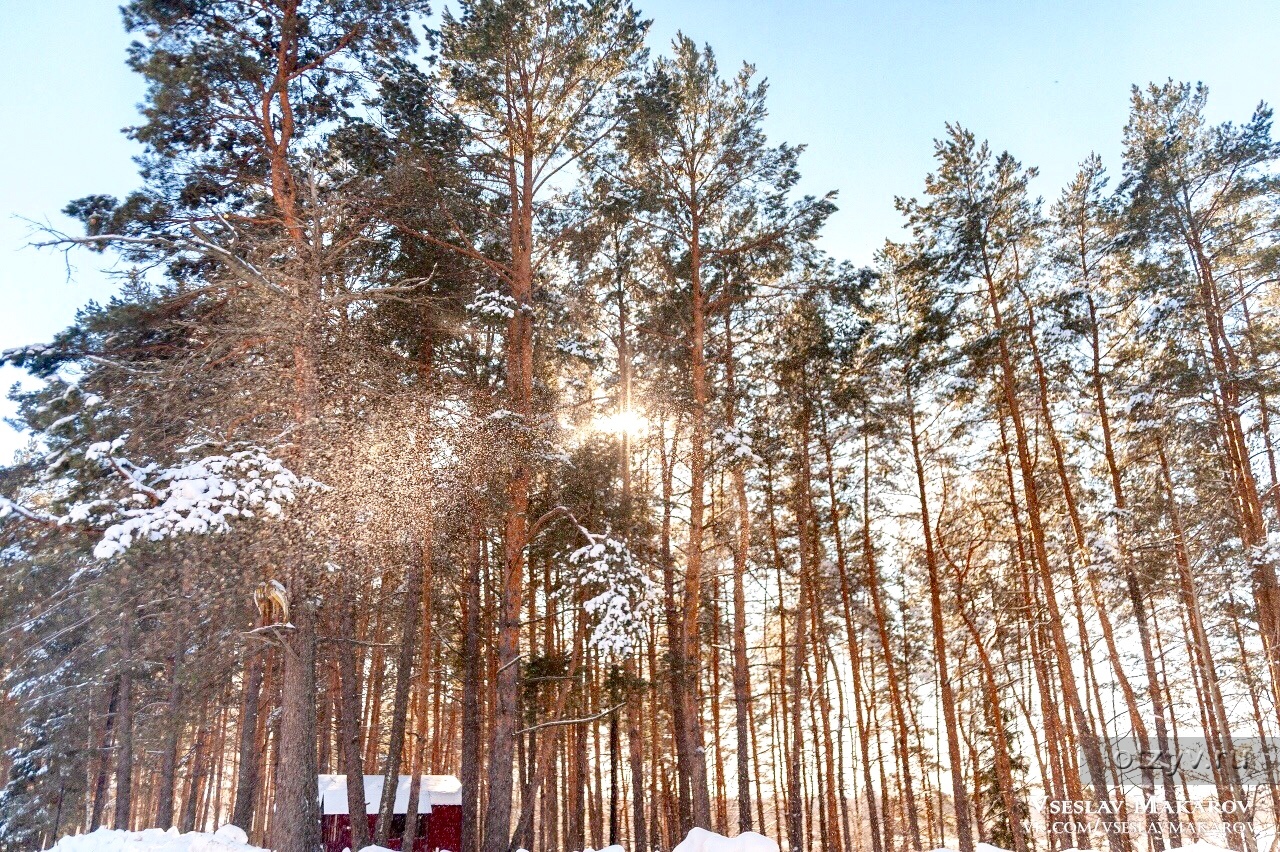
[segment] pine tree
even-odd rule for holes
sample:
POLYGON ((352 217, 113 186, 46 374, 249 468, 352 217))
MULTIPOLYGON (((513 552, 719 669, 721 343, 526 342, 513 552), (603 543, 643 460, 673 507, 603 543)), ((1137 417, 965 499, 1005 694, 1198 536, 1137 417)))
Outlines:
POLYGON ((788 203, 787 195, 798 179, 796 164, 801 149, 786 146, 767 147, 761 130, 767 86, 752 81, 754 69, 746 65, 730 83, 721 79, 714 54, 681 34, 673 44, 673 57, 659 59, 635 97, 622 142, 625 159, 620 168, 623 181, 637 192, 649 226, 661 233, 668 252, 666 276, 687 311, 689 385, 687 392, 691 426, 689 455, 690 501, 683 602, 672 645, 676 684, 677 744, 680 766, 682 818, 687 826, 710 827, 711 819, 698 688, 702 670, 698 632, 703 576, 710 388, 706 350, 712 318, 750 295, 742 269, 763 263, 792 244, 811 239, 833 207, 830 198, 788 203))

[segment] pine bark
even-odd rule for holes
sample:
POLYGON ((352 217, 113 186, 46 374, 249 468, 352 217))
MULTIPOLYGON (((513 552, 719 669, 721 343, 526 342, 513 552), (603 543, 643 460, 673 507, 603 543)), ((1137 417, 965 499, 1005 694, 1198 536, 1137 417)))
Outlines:
POLYGON ((474 519, 468 527, 466 562, 462 608, 462 725, 460 775, 462 791, 462 819, 461 852, 478 852, 483 829, 480 823, 481 708, 481 693, 482 689, 480 639, 481 574, 481 528, 474 519))
POLYGON ((132 787, 134 763, 134 679, 133 675, 134 659, 133 647, 134 619, 133 607, 129 606, 121 623, 121 653, 118 700, 115 725, 116 755, 115 788, 115 803, 112 828, 120 830, 129 830, 132 812, 132 787))
POLYGON ((163 743, 161 767, 158 780, 159 794, 155 809, 155 826, 166 830, 173 825, 174 797, 177 774, 178 745, 183 726, 181 709, 182 693, 182 661, 187 641, 184 635, 175 643, 170 670, 170 686, 167 702, 167 726, 163 743))
POLYGON ((235 794, 231 822, 248 832, 253 828, 253 819, 258 790, 258 783, 261 754, 257 747, 260 694, 262 686, 264 664, 263 651, 247 652, 244 667, 241 715, 238 736, 238 756, 235 794))
POLYGON ((337 647, 340 687, 339 753, 342 769, 347 781, 346 797, 351 827, 352 849, 359 850, 371 843, 367 814, 363 757, 360 746, 361 694, 361 681, 356 659, 355 640, 355 599, 349 589, 344 600, 339 605, 341 614, 337 647))
POLYGON ((431 542, 428 537, 421 543, 421 549, 410 562, 406 572, 405 592, 400 644, 387 759, 383 775, 384 781, 374 842, 386 846, 390 831, 396 792, 402 762, 415 660, 419 657, 418 634, 422 614, 425 565, 431 560, 431 542))
POLYGON ((295 629, 289 632, 284 642, 284 660, 281 695, 279 769, 277 773, 274 811, 271 824, 272 846, 278 852, 313 852, 320 844, 320 817, 316 787, 316 705, 315 656, 316 650, 315 603, 295 594, 291 607, 295 629))
POLYGON ((941 594, 941 578, 931 522, 921 437, 918 432, 915 403, 908 373, 906 377, 906 394, 909 435, 916 478, 929 591, 933 642, 948 744, 948 752, 958 844, 961 852, 972 852, 974 846, 971 808, 968 791, 964 782, 955 694, 947 657, 947 640, 941 594))

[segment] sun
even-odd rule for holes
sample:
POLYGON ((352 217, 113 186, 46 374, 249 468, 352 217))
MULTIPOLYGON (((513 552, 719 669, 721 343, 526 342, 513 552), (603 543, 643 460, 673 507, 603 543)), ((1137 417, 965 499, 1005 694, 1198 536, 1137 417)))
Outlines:
POLYGON ((592 427, 597 431, 634 437, 644 434, 648 427, 648 419, 635 410, 625 410, 596 418, 592 427))

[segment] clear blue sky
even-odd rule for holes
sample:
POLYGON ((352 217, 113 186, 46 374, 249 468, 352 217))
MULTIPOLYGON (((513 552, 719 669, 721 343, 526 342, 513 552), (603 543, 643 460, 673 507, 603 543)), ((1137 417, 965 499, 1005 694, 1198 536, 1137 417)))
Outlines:
MULTIPOLYGON (((805 191, 840 190, 840 211, 830 222, 823 246, 837 256, 864 263, 883 240, 900 232, 893 196, 917 194, 931 165, 932 140, 955 120, 1043 171, 1036 191, 1051 199, 1084 156, 1095 150, 1115 168, 1130 84, 1170 78, 1208 83, 1213 118, 1244 120, 1259 100, 1280 102, 1280 10, 1274 0, 1168 0, 1160 3, 1099 0, 654 0, 638 3, 654 22, 652 46, 660 51, 678 29, 715 48, 726 73, 748 59, 771 81, 769 130, 773 139, 809 145, 802 163, 805 191)), ((98 255, 73 255, 69 280, 64 256, 23 247, 32 238, 22 216, 73 228, 58 212, 67 200, 96 191, 122 195, 135 185, 132 145, 118 130, 132 122, 143 87, 122 65, 127 39, 120 28, 117 4, 108 0, 0 0, 5 49, 0 52, 0 314, 0 349, 45 339, 70 321, 77 306, 113 290, 98 255)), ((8 458, 21 439, 12 430, 0 426, 0 461, 8 458)), ((5 388, 20 376, 7 368, 0 375, 5 388)))

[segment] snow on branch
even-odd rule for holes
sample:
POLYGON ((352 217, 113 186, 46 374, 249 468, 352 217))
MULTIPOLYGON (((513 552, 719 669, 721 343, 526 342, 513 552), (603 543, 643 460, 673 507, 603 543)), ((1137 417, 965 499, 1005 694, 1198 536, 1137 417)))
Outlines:
POLYGON ((492 322, 501 322, 513 318, 518 308, 516 300, 510 296, 497 291, 486 291, 482 290, 477 293, 473 301, 467 305, 468 312, 475 315, 483 321, 492 322))
POLYGON ((25 360, 32 359, 48 354, 54 351, 53 347, 45 344, 32 344, 8 349, 0 351, 0 365, 9 365, 20 366, 25 360))
POLYGON ((729 466, 757 466, 763 463, 760 456, 755 453, 749 434, 739 429, 726 427, 715 430, 713 437, 729 466))
POLYGON ((568 555, 568 562, 577 572, 572 581, 577 589, 587 597, 582 606, 595 623, 589 643, 607 657, 626 656, 633 652, 637 641, 645 632, 645 620, 655 605, 658 597, 658 587, 643 569, 635 563, 626 544, 606 535, 596 535, 578 527, 589 543, 568 555))
POLYGON ((64 515, 56 516, 25 509, 7 498, 0 498, 0 518, 14 513, 27 519, 89 528, 102 534, 93 551, 94 557, 103 561, 121 555, 138 542, 159 541, 181 535, 228 532, 233 520, 254 518, 279 519, 302 492, 324 490, 324 486, 308 478, 300 477, 261 447, 252 446, 166 467, 153 463, 139 465, 115 454, 125 441, 118 439, 92 444, 84 454, 87 461, 100 463, 111 475, 100 495, 71 504, 64 515))
POLYGON ((56 516, 35 510, 29 509, 3 496, 0 496, 0 519, 15 515, 33 522, 51 525, 58 525, 62 519, 56 516))
POLYGON ((149 499, 151 505, 129 506, 126 498, 115 505, 107 517, 112 520, 94 550, 95 558, 106 559, 121 554, 139 541, 157 541, 183 534, 204 534, 228 531, 232 519, 254 517, 259 514, 272 520, 283 516, 284 506, 295 501, 299 491, 317 489, 319 483, 299 477, 261 448, 253 447, 222 455, 211 455, 189 463, 161 469, 116 465, 121 474, 128 477, 135 492, 131 497, 134 502, 142 503, 149 499))

